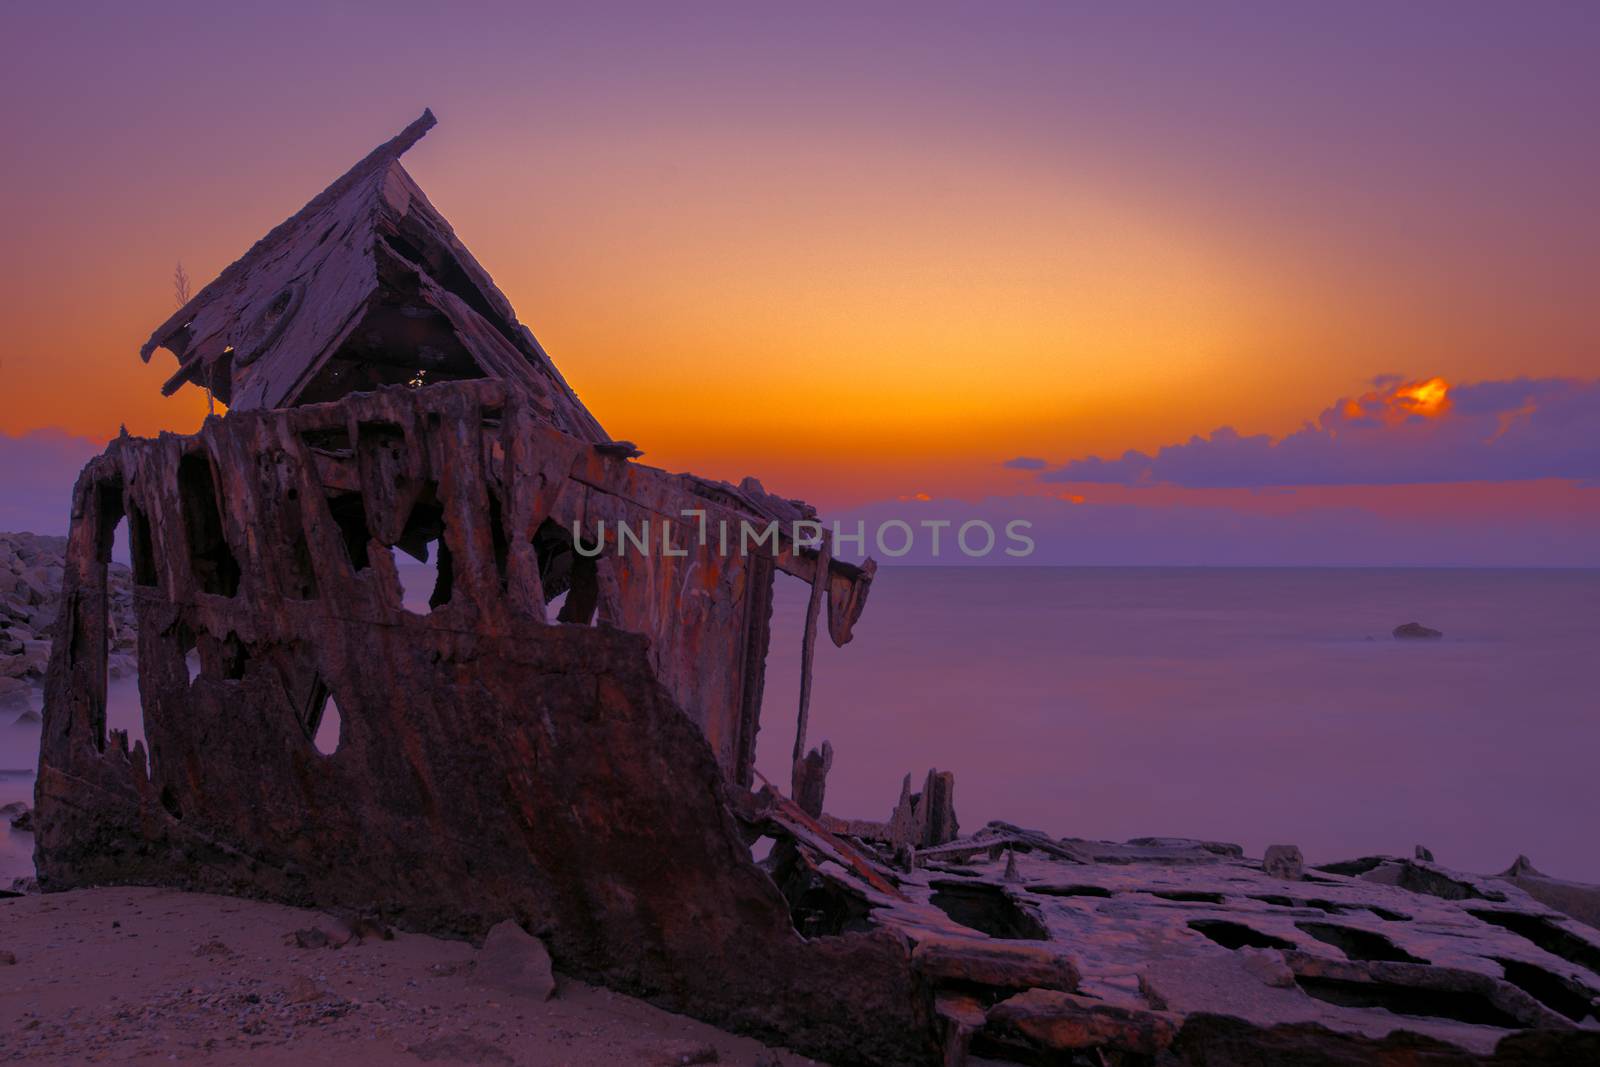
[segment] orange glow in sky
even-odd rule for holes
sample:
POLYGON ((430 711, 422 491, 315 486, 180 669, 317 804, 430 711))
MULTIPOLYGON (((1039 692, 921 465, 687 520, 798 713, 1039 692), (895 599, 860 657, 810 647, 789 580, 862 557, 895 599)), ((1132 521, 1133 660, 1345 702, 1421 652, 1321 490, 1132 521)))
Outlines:
POLYGON ((372 147, 431 104, 441 123, 404 161, 609 432, 644 448, 644 462, 733 480, 754 473, 772 490, 835 505, 927 492, 938 498, 1014 487, 997 465, 1006 458, 1146 452, 1222 425, 1279 436, 1383 372, 1436 373, 1391 395, 1397 411, 1433 416, 1449 409, 1448 385, 1520 374, 1591 376, 1600 335, 1590 290, 1600 219, 1587 205, 1599 172, 1574 86, 1588 69, 1586 53, 1540 55, 1538 79, 1495 66, 1520 43, 1515 29, 1442 41, 1433 19, 1394 25, 1388 37, 1253 16, 1257 48, 1174 11, 1163 28, 1063 6, 1030 30, 954 8, 914 20, 839 11, 793 19, 754 10, 635 12, 630 19, 483 18, 411 7, 383 20, 338 6, 284 5, 262 14, 199 19, 132 10, 76 20, 38 9, 32 46, 0 73, 15 100, 5 133, 16 153, 0 177, 10 216, 0 266, 0 432, 55 426, 90 437, 193 429, 206 412, 200 389, 160 398, 172 357, 139 363, 136 348, 173 307, 172 267, 181 260, 197 289, 372 147), (174 51, 230 58, 226 82, 196 93, 192 69, 160 61, 174 51))

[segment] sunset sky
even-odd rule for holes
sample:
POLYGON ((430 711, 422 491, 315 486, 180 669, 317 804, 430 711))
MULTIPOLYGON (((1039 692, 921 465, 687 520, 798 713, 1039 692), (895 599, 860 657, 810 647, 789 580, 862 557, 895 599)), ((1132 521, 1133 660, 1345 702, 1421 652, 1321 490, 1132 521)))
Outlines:
POLYGON ((241 12, 211 4, 35 5, 6 11, 0 285, 0 445, 42 428, 90 438, 196 427, 204 394, 158 395, 172 357, 139 363, 136 348, 174 306, 170 272, 180 259, 198 287, 365 153, 429 106, 441 122, 404 160, 612 435, 637 441, 653 464, 734 479, 755 472, 774 490, 846 509, 925 494, 936 500, 1031 497, 1069 507, 1363 508, 1388 519, 1456 524, 1529 516, 1519 560, 1546 534, 1598 528, 1600 321, 1593 289, 1600 270, 1599 8, 1580 4, 834 5, 437 5, 285 2, 241 12), (1444 403, 1386 418, 1401 391, 1436 378, 1444 403))

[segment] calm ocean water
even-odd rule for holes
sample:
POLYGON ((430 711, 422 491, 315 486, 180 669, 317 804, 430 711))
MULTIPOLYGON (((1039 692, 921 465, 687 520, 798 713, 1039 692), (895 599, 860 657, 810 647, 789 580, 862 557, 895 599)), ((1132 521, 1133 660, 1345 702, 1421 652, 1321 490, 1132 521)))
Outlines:
MULTIPOLYGON (((1469 870, 1499 872, 1522 852, 1551 875, 1600 880, 1600 571, 1074 568, 881 568, 853 642, 841 649, 819 640, 809 740, 835 746, 827 808, 846 815, 886 818, 906 771, 919 786, 929 766, 955 771, 957 815, 968 830, 996 817, 1066 836, 1124 839, 1153 834, 1239 841, 1255 856, 1269 843, 1297 843, 1314 862, 1429 845, 1440 862, 1469 870), (1446 633, 1439 642, 1395 642, 1392 627, 1414 619, 1446 633)), ((793 738, 805 586, 781 575, 757 764, 773 781, 786 783, 793 738)))
MULTIPOLYGON (((1600 882, 1600 571, 1226 569, 882 568, 854 641, 841 650, 819 640, 809 738, 835 745, 827 807, 838 815, 885 818, 908 771, 919 785, 929 766, 955 771, 957 812, 969 831, 996 817, 1063 835, 1121 839, 1152 834, 1235 840, 1257 855, 1267 843, 1298 843, 1313 862, 1428 845, 1442 863, 1468 870, 1498 872, 1522 852, 1551 874, 1600 882), (1396 642, 1389 635, 1395 624, 1416 620, 1446 632, 1442 642, 1396 642)), ((780 576, 757 765, 770 779, 786 783, 794 730, 804 585, 780 576)), ((0 769, 0 802, 31 797, 37 731, 0 726, 0 769)), ((0 830, 0 886, 28 868, 31 839, 0 830)), ((113 686, 111 724, 139 729, 136 689, 127 681, 113 686)))

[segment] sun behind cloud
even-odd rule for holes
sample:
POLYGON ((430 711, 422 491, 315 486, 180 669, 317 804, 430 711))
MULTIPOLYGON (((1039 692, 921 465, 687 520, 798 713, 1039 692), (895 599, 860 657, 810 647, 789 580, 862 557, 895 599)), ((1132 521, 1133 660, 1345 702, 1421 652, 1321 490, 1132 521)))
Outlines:
POLYGON ((1403 385, 1394 391, 1393 400, 1397 405, 1411 413, 1432 418, 1443 414, 1449 410, 1449 385, 1443 378, 1433 377, 1426 380, 1403 385))

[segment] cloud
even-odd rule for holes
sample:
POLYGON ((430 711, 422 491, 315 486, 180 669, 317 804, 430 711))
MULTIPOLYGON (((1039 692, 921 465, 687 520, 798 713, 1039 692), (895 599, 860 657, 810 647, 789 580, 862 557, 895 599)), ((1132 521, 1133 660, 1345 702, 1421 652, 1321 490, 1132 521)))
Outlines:
POLYGON ((1163 484, 1200 488, 1512 481, 1547 478, 1600 482, 1600 382, 1555 378, 1494 381, 1451 386, 1439 378, 1406 381, 1387 375, 1374 379, 1374 391, 1340 400, 1298 430, 1285 436, 1242 435, 1230 426, 1160 449, 1154 456, 1134 450, 1112 459, 1089 455, 1040 472, 1039 477, 1048 482, 1117 484, 1131 486, 1163 484))
POLYGON ((41 429, 19 436, 0 434, 0 530, 64 535, 68 529, 72 491, 78 474, 88 460, 103 450, 104 445, 85 438, 71 436, 58 429, 41 429))
POLYGON ((1043 470, 1050 465, 1044 458, 1021 456, 1004 461, 1001 465, 1006 468, 1011 469, 1029 471, 1043 470))

